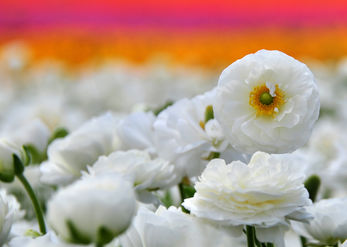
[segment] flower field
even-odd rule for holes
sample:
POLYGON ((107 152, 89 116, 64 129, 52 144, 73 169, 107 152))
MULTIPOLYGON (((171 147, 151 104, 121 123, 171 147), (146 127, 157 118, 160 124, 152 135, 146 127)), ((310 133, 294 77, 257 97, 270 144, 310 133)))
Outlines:
POLYGON ((273 7, 274 1, 252 2, 252 7, 241 2, 205 3, 179 1, 175 3, 150 1, 133 4, 123 1, 119 3, 103 0, 99 3, 55 1, 48 3, 39 0, 29 4, 19 0, 6 1, 0 5, 0 246, 11 247, 307 247, 347 247, 347 39, 343 4, 335 0, 328 5, 316 1, 313 13, 310 4, 285 1, 277 8, 273 7))

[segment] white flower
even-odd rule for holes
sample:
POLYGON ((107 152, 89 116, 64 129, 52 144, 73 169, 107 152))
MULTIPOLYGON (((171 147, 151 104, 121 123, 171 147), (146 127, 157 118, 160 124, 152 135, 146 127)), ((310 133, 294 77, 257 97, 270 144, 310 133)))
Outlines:
POLYGON ((152 159, 147 151, 133 150, 127 151, 117 151, 112 153, 108 156, 101 156, 94 165, 88 168, 89 173, 96 176, 101 174, 116 173, 126 177, 132 182, 137 190, 167 188, 178 183, 176 174, 174 173, 175 166, 167 161, 160 158, 152 159))
POLYGON ((155 145, 156 150, 159 156, 164 158, 176 164, 178 170, 182 176, 195 176, 199 175, 206 165, 206 160, 210 152, 219 152, 224 150, 227 145, 224 141, 224 137, 223 132, 218 122, 214 118, 210 119, 206 122, 205 116, 206 108, 211 106, 215 96, 215 89, 202 95, 197 96, 191 100, 187 99, 183 99, 177 102, 160 113, 154 123, 155 145))
POLYGON ((2 246, 8 239, 11 228, 14 221, 20 219, 24 214, 25 213, 20 210, 20 206, 14 196, 10 195, 7 195, 5 190, 0 190, 0 246, 2 246))
POLYGON ((239 151, 247 153, 252 153, 259 150, 271 153, 285 153, 293 151, 305 144, 309 137, 313 126, 318 117, 319 111, 319 100, 317 87, 313 75, 306 65, 279 51, 273 51, 261 50, 254 54, 250 54, 235 62, 225 69, 221 75, 218 83, 216 100, 214 106, 216 118, 222 126, 227 138, 233 147, 239 151))
POLYGON ((54 232, 48 232, 47 234, 34 238, 33 238, 26 236, 15 237, 9 242, 8 247, 92 247, 95 245, 81 245, 65 243, 61 241, 55 236, 54 232))
POLYGON ((129 115, 120 121, 118 128, 118 134, 121 142, 122 148, 126 150, 131 149, 144 149, 150 151, 151 153, 155 152, 154 143, 154 137, 153 124, 155 120, 155 115, 151 112, 136 112, 129 115))
POLYGON ((305 224, 297 222, 292 222, 292 226, 297 233, 307 238, 312 242, 327 245, 332 245, 336 244, 339 240, 344 241, 347 237, 347 216, 346 212, 347 198, 335 198, 331 199, 327 199, 319 201, 308 207, 305 209, 315 217, 310 222, 305 224))
POLYGON ((87 166, 93 164, 98 158, 100 156, 109 154, 117 148, 119 144, 118 138, 116 134, 117 119, 109 113, 92 119, 87 122, 79 128, 64 138, 55 140, 48 148, 48 161, 41 164, 42 177, 42 181, 49 184, 61 184, 68 183, 81 176, 81 171, 86 170, 87 166))
POLYGON ((24 160, 24 154, 20 147, 9 141, 4 139, 0 139, 0 180, 4 182, 11 182, 14 178, 13 154, 15 154, 22 160, 24 160))
POLYGON ((296 166, 286 159, 281 159, 281 157, 267 154, 262 152, 258 152, 253 155, 249 164, 247 165, 239 161, 235 161, 226 166, 225 160, 217 159, 212 160, 202 174, 199 181, 195 186, 196 192, 193 198, 186 199, 182 205, 190 210, 193 215, 215 221, 225 225, 252 225, 264 227, 268 227, 276 225, 280 223, 285 223, 285 219, 290 218, 295 218, 299 220, 308 216, 301 213, 302 207, 310 204, 311 202, 308 197, 308 193, 303 184, 304 176, 298 171, 296 166))
POLYGON ((197 247, 207 247, 214 246, 218 247, 231 246, 245 246, 245 239, 233 237, 231 232, 190 215, 184 213, 179 209, 172 207, 168 209, 162 206, 160 206, 155 213, 143 207, 140 207, 132 225, 127 232, 118 239, 118 243, 123 247, 143 247, 147 246, 154 247, 180 247, 184 246, 197 247))
POLYGON ((33 119, 33 120, 15 125, 12 124, 7 126, 2 130, 3 136, 14 143, 19 146, 26 145, 33 145, 39 152, 44 152, 47 146, 51 133, 48 127, 39 119, 33 119))
POLYGON ((69 186, 58 191, 48 203, 47 220, 58 236, 67 241, 78 243, 95 243, 104 244, 110 241, 119 234, 126 230, 130 224, 135 211, 136 202, 134 192, 130 183, 120 177, 110 176, 100 176, 96 177, 88 177, 77 181, 69 186))
MULTIPOLYGON (((52 187, 42 183, 40 180, 41 176, 40 167, 37 165, 30 165, 25 167, 23 174, 30 184, 34 191, 40 203, 45 204, 48 198, 50 198, 54 191, 52 187)), ((21 182, 15 177, 14 181, 10 183, 1 183, 0 186, 6 189, 6 191, 17 196, 17 198, 22 208, 26 213, 25 215, 27 219, 35 219, 35 212, 30 199, 27 195, 27 193, 21 182)))

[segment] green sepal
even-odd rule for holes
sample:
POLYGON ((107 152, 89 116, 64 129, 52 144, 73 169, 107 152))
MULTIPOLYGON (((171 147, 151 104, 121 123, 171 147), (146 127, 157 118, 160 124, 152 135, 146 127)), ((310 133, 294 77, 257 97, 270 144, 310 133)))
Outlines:
POLYGON ((24 167, 23 163, 19 157, 15 154, 12 154, 13 159, 14 173, 15 175, 19 175, 23 173, 24 171, 24 167))
POLYGON ((32 153, 30 149, 32 149, 28 146, 30 145, 23 145, 22 147, 24 151, 24 153, 26 157, 24 164, 26 166, 27 166, 32 163, 32 153))
POLYGON ((53 133, 48 142, 48 144, 49 144, 55 140, 56 139, 62 138, 66 137, 69 133, 68 130, 62 127, 60 127, 56 129, 53 133))
POLYGON ((42 234, 32 229, 28 229, 25 233, 24 235, 29 237, 36 238, 42 236, 42 234))
POLYGON ((116 236, 113 232, 107 229, 107 228, 103 226, 101 227, 100 227, 97 233, 97 244, 101 246, 106 244, 112 241, 116 236))
POLYGON ((73 243, 82 244, 89 244, 92 242, 90 238, 87 236, 81 233, 80 233, 71 220, 67 220, 66 223, 66 224, 69 230, 70 236, 70 237, 69 241, 73 243))
POLYGON ((309 198, 314 202, 318 193, 319 188, 321 183, 319 176, 315 175, 311 175, 305 182, 304 185, 307 190, 309 194, 309 198))
POLYGON ((214 151, 210 152, 209 155, 204 159, 208 161, 209 161, 213 159, 219 158, 220 157, 220 153, 218 152, 212 152, 214 151))
POLYGON ((0 173, 0 181, 7 183, 9 183, 13 182, 14 178, 14 173, 7 173, 9 174, 4 173, 0 173))
POLYGON ((156 116, 157 116, 163 111, 170 106, 173 105, 174 102, 170 100, 169 101, 165 101, 167 102, 163 105, 157 108, 152 110, 153 114, 156 116))
POLYGON ((208 105, 205 110, 205 122, 206 124, 209 120, 214 119, 214 114, 213 107, 212 105, 208 105))

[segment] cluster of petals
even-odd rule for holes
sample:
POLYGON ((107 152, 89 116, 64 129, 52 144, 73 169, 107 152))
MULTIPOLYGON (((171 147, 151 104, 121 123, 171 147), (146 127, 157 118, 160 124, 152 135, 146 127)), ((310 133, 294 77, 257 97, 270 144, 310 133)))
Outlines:
POLYGON ((184 201, 183 206, 188 209, 193 215, 212 220, 224 225, 253 225, 267 227, 273 226, 279 224, 285 224, 286 219, 291 219, 304 220, 310 217, 303 211, 303 207, 311 204, 311 200, 308 197, 308 193, 303 184, 304 178, 303 174, 298 171, 297 167, 288 160, 280 157, 260 152, 256 152, 248 165, 239 161, 235 161, 227 165, 223 159, 215 159, 210 162, 195 185, 196 192, 193 198, 189 198, 184 201))

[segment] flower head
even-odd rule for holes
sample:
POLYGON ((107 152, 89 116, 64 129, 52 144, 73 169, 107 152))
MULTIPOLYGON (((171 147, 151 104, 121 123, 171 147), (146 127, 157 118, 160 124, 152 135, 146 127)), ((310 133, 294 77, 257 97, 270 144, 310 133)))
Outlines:
POLYGON ((58 236, 67 241, 77 243, 95 243, 104 244, 110 241, 119 234, 126 230, 130 224, 135 211, 135 196, 131 185, 125 180, 120 177, 110 176, 89 177, 79 180, 69 186, 62 189, 55 194, 48 204, 47 221, 56 232, 58 236))
POLYGON ((336 244, 339 240, 343 241, 343 240, 347 239, 347 217, 346 212, 347 198, 334 198, 332 199, 328 199, 322 200, 306 208, 307 211, 313 215, 313 220, 310 221, 309 224, 304 224, 297 222, 292 222, 293 227, 296 232, 301 235, 309 239, 309 241, 325 245, 332 245, 336 244))
POLYGON ((309 137, 313 126, 318 117, 319 111, 319 100, 317 87, 313 75, 306 65, 278 51, 261 50, 254 54, 248 55, 232 64, 224 70, 220 77, 217 89, 217 95, 214 107, 216 118, 222 126, 227 138, 233 147, 241 152, 252 153, 259 150, 271 153, 284 153, 291 152, 305 144, 309 137))
POLYGON ((152 159, 147 151, 133 150, 127 151, 117 151, 112 153, 108 156, 101 156, 94 165, 88 168, 90 174, 96 176, 111 173, 117 173, 117 174, 125 177, 132 182, 137 190, 150 189, 167 188, 178 183, 174 165, 167 161, 159 158, 152 159))
POLYGON ((249 164, 247 165, 239 161, 235 161, 226 166, 225 160, 217 159, 212 160, 202 174, 199 181, 195 186, 196 192, 193 198, 186 199, 183 204, 194 215, 215 221, 225 225, 251 225, 267 227, 285 223, 285 219, 290 218, 302 219, 308 216, 300 213, 303 206, 310 205, 311 201, 308 197, 308 193, 303 184, 304 177, 301 173, 297 171, 297 167, 284 159, 261 152, 257 152, 253 156, 249 164))
POLYGON ((81 176, 81 172, 86 170, 88 165, 92 165, 97 160, 99 156, 106 155, 115 150, 119 144, 116 133, 117 119, 112 114, 108 113, 92 119, 88 121, 79 128, 67 136, 63 138, 55 140, 48 148, 48 161, 41 164, 42 181, 49 184, 62 184, 70 183, 81 176))

